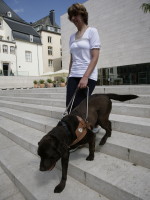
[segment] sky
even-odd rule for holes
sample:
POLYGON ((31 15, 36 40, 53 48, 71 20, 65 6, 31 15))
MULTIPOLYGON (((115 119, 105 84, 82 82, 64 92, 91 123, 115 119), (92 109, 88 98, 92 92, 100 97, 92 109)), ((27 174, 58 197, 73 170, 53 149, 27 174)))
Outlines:
POLYGON ((62 25, 60 23, 60 16, 66 13, 68 8, 69 7, 74 3, 83 3, 87 1, 88 0, 2 0, 13 10, 24 20, 29 23, 32 22, 34 22, 44 17, 49 15, 49 11, 51 10, 55 10, 55 20, 58 25, 62 25))

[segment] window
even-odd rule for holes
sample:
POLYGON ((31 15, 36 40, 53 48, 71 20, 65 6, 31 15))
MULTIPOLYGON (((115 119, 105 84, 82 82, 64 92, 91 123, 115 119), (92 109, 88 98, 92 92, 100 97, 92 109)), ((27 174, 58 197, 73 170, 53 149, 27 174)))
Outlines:
POLYGON ((15 47, 14 46, 10 46, 10 54, 15 54, 15 47))
POLYGON ((12 16, 12 14, 9 10, 7 13, 7 16, 11 18, 12 16))
POLYGON ((113 68, 110 68, 110 73, 114 74, 113 73, 113 68))
POLYGON ((62 47, 60 50, 60 56, 62 56, 62 47))
POLYGON ((8 53, 8 46, 7 45, 3 45, 3 53, 8 53))
POLYGON ((48 55, 53 55, 53 48, 50 46, 48 46, 48 55))
POLYGON ((52 37, 50 36, 48 36, 48 43, 52 43, 52 37))
POLYGON ((55 30, 53 27, 47 26, 47 30, 52 31, 54 32, 55 30))
POLYGON ((4 37, 0 35, 0 40, 4 39, 2 38, 4 37))
POLYGON ((53 66, 53 60, 49 59, 48 62, 48 66, 51 67, 53 66))
POLYGON ((39 26, 35 27, 36 32, 37 31, 40 31, 41 27, 42 26, 39 26))
POLYGON ((28 51, 25 51, 25 61, 28 62, 32 62, 32 52, 28 51))
POLYGON ((33 35, 30 35, 30 42, 33 42, 33 35))
POLYGON ((61 29, 58 28, 57 31, 57 33, 61 33, 61 29))

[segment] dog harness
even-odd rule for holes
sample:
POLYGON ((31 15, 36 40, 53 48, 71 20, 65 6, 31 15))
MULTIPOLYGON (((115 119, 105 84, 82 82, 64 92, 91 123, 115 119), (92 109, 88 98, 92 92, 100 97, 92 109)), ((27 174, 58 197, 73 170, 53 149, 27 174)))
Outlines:
MULTIPOLYGON (((89 92, 89 88, 87 85, 87 99, 86 106, 87 104, 86 115, 85 119, 84 121, 81 117, 77 116, 79 123, 78 127, 75 132, 77 139, 75 139, 75 141, 69 146, 72 146, 76 144, 77 143, 82 140, 87 133, 87 129, 91 129, 90 124, 89 124, 87 119, 88 117, 88 104, 89 92)), ((70 114, 74 101, 76 94, 79 88, 76 88, 75 93, 74 93, 72 98, 68 105, 68 106, 63 114, 63 116, 67 116, 65 115, 70 114), (69 108, 70 106, 70 110, 69 108)), ((67 131, 68 133, 68 127, 62 122, 61 122, 64 127, 65 127, 67 131)))
POLYGON ((87 133, 87 129, 89 128, 90 130, 90 128, 89 124, 84 121, 81 117, 77 116, 79 123, 78 127, 75 132, 77 139, 69 146, 72 146, 76 144, 77 143, 82 140, 87 133))

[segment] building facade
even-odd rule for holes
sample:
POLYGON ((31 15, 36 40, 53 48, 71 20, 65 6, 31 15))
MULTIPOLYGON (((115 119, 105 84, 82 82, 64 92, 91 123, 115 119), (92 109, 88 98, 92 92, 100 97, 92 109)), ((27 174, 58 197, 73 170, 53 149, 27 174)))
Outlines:
MULTIPOLYGON (((98 62, 99 73, 98 84, 104 84, 108 85, 119 84, 150 84, 150 13, 145 14, 141 8, 142 3, 149 3, 149 0, 112 0, 87 0, 84 4, 88 11, 89 15, 89 25, 97 28, 99 32, 101 40, 102 46, 100 54, 100 58, 98 62)), ((68 21, 68 17, 65 13, 61 18, 61 25, 62 49, 63 53, 62 58, 62 64, 63 68, 68 68, 70 55, 69 50, 69 39, 71 34, 76 31, 76 27, 72 23, 68 21)))
POLYGON ((42 74, 43 74, 43 65, 42 50, 42 46, 40 36, 34 29, 31 25, 27 23, 18 16, 3 0, 0 0, 0 75, 9 76, 9 75, 32 76, 38 76, 42 74))
POLYGON ((40 34, 42 42, 43 60, 43 73, 54 72, 60 70, 62 67, 62 56, 61 37, 61 31, 60 27, 56 24, 55 19, 55 11, 53 10, 52 9, 49 13, 49 15, 39 20, 32 25, 39 34, 40 34))

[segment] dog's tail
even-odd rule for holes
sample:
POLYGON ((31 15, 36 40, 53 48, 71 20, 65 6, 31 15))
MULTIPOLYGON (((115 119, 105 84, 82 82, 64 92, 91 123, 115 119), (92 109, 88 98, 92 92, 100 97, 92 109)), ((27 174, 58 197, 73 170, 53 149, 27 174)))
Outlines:
POLYGON ((125 101, 138 98, 138 97, 139 96, 130 94, 124 95, 122 95, 110 93, 108 94, 106 94, 109 98, 110 99, 121 101, 125 101))

